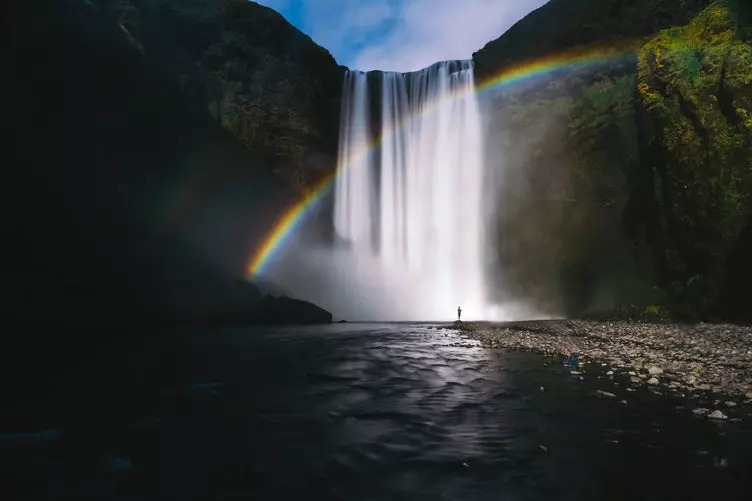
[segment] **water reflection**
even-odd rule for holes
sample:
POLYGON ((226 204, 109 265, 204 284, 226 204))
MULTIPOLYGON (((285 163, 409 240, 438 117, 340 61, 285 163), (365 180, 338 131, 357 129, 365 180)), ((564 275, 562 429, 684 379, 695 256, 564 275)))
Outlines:
MULTIPOLYGON (((115 399, 130 417, 114 411, 95 423, 96 401, 62 396, 57 401, 87 401, 92 408, 76 412, 78 422, 50 419, 47 425, 66 439, 47 449, 9 450, 16 478, 55 478, 55 492, 64 498, 149 499, 364 499, 735 499, 752 486, 744 472, 752 467, 750 425, 713 424, 676 410, 674 400, 639 392, 629 393, 589 371, 584 380, 570 374, 571 365, 548 362, 533 354, 488 350, 441 326, 344 324, 309 328, 234 329, 197 333, 181 372, 168 375, 178 383, 172 394, 165 382, 154 378, 115 399), (619 398, 607 400, 592 397, 591 391, 606 384, 619 398), (127 458, 129 468, 112 468, 114 458, 127 458)), ((42 489, 28 499, 49 499, 42 489)))

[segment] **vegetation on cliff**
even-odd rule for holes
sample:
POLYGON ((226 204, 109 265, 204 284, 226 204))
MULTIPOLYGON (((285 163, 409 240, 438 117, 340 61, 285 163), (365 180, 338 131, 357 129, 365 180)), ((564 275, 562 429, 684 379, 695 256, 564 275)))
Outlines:
POLYGON ((510 185, 524 187, 519 193, 502 185, 498 247, 500 260, 516 270, 505 277, 516 292, 549 305, 558 294, 567 313, 577 315, 589 310, 641 308, 664 303, 679 318, 735 317, 748 308, 733 291, 750 281, 735 276, 743 268, 741 230, 749 224, 751 155, 749 120, 750 86, 749 6, 737 1, 698 2, 612 1, 603 9, 586 8, 589 3, 555 0, 525 18, 502 37, 474 55, 480 73, 492 73, 528 58, 591 46, 614 45, 633 50, 640 56, 619 61, 603 59, 585 67, 564 69, 547 79, 490 95, 491 116, 490 161, 510 185), (581 33, 575 29, 580 22, 586 27, 581 33))
POLYGON ((632 46, 640 40, 650 37, 663 28, 685 24, 696 14, 709 4, 711 0, 551 0, 543 6, 530 14, 516 24, 501 37, 491 42, 473 55, 478 74, 482 77, 495 73, 500 69, 518 62, 558 53, 575 47, 592 46, 601 47, 632 46))
POLYGON ((736 272, 727 266, 729 256, 743 228, 750 223, 752 200, 752 56, 750 24, 736 0, 717 0, 686 26, 662 31, 641 49, 639 61, 638 86, 648 165, 642 167, 652 170, 656 209, 654 216, 662 229, 657 258, 663 280, 670 286, 672 298, 685 316, 701 316, 724 307, 718 303, 726 276, 736 272))

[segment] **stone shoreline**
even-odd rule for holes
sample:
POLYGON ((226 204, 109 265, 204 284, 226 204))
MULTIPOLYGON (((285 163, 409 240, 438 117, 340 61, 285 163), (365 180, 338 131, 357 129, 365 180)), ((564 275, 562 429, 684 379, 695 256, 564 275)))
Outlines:
POLYGON ((678 324, 648 324, 622 321, 608 322, 576 320, 548 320, 496 324, 455 322, 455 327, 468 337, 479 341, 483 346, 537 352, 545 355, 578 356, 579 366, 572 371, 575 376, 586 371, 589 364, 597 364, 610 377, 623 376, 633 388, 646 385, 660 391, 683 393, 708 392, 727 395, 729 405, 752 402, 752 327, 723 324, 682 325, 678 324))

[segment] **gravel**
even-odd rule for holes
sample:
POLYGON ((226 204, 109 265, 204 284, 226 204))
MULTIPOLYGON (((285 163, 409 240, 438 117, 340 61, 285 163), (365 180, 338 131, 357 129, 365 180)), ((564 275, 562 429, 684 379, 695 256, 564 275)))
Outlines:
MULTIPOLYGON (((496 324, 484 323, 456 323, 455 326, 467 336, 481 342, 484 346, 537 352, 547 355, 577 356, 583 366, 589 363, 610 368, 609 375, 626 377, 634 387, 648 384, 675 392, 709 392, 729 395, 725 400, 743 403, 752 399, 752 327, 723 324, 682 325, 678 324, 652 324, 629 322, 607 322, 572 320, 550 320, 496 324)), ((579 375, 584 369, 578 368, 573 374, 579 375)))

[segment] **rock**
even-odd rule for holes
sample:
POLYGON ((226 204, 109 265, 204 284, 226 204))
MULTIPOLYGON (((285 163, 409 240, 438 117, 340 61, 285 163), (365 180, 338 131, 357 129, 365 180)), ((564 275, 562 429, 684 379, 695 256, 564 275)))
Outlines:
POLYGON ((573 370, 569 372, 571 373, 569 374, 574 375, 579 375, 583 374, 579 371, 573 370))
POLYGON ((736 402, 731 401, 727 401, 723 403, 728 407, 735 407, 737 405, 736 402))
POLYGON ((746 393, 745 396, 748 400, 752 400, 752 391, 750 391, 746 393))
POLYGON ((539 450, 540 450, 545 453, 547 453, 549 449, 548 448, 547 446, 543 445, 539 445, 539 450))
POLYGON ((617 396, 613 393, 601 390, 597 390, 592 393, 599 398, 614 398, 617 396))
POLYGON ((692 410, 693 414, 697 416, 702 416, 707 414, 710 412, 709 409, 705 408, 697 408, 692 410))
POLYGON ((623 400, 625 399, 619 401, 619 403, 623 405, 627 405, 628 401, 627 403, 627 400, 623 400))
POLYGON ((648 380, 647 383, 651 385, 655 385, 659 384, 659 380, 654 377, 648 380))
POLYGON ((716 410, 706 416, 710 419, 719 420, 723 420, 727 419, 728 416, 724 415, 720 410, 716 410))
POLYGON ((274 325, 281 324, 329 324, 332 320, 332 313, 331 313, 312 303, 305 301, 282 296, 277 297, 271 296, 266 296, 263 301, 263 305, 261 319, 261 323, 274 325))
POLYGON ((608 370, 610 371, 606 372, 606 375, 610 376, 614 374, 614 371, 612 370, 608 370))
POLYGON ((655 376, 659 375, 663 373, 663 369, 660 368, 655 366, 651 366, 648 371, 650 375, 655 376))
POLYGON ((546 389, 542 386, 540 386, 539 390, 541 391, 539 392, 544 392, 545 390, 546 389))

